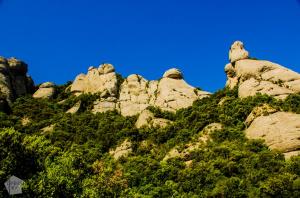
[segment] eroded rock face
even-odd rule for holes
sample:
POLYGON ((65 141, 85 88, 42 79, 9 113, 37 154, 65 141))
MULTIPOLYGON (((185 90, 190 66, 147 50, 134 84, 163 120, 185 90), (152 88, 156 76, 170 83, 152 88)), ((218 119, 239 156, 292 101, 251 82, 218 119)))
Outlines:
POLYGON ((10 103, 18 97, 30 93, 32 93, 34 89, 34 85, 33 81, 30 76, 27 76, 27 71, 28 69, 27 64, 15 58, 11 58, 7 59, 0 57, 0 92, 3 97, 10 103))
POLYGON ((123 81, 118 91, 118 80, 112 64, 103 64, 97 69, 91 66, 87 75, 81 74, 77 76, 71 87, 72 92, 77 95, 83 93, 101 93, 99 99, 95 102, 93 112, 95 113, 116 110, 120 112, 124 116, 130 116, 137 115, 150 106, 155 106, 168 111, 173 111, 190 106, 196 100, 208 96, 210 93, 198 90, 188 84, 183 80, 183 76, 180 70, 174 68, 165 72, 162 79, 158 81, 155 80, 151 81, 145 80, 142 76, 135 74, 130 75, 123 81))
POLYGON ((114 67, 110 64, 103 64, 96 68, 91 66, 88 70, 88 74, 79 74, 76 78, 71 86, 71 90, 75 95, 79 95, 83 93, 93 93, 91 94, 99 93, 100 95, 99 100, 95 101, 94 107, 92 111, 93 113, 109 111, 117 109, 117 90, 118 92, 117 83, 117 76, 114 67))
POLYGON ((176 69, 177 68, 173 68, 168 70, 164 73, 163 77, 166 78, 179 79, 183 79, 183 75, 180 70, 176 69))
POLYGON ((107 98, 101 98, 98 100, 94 102, 94 106, 92 110, 93 113, 98 113, 98 112, 102 113, 108 111, 113 111, 117 109, 118 108, 117 103, 117 98, 113 97, 109 97, 107 98))
POLYGON ((209 95, 210 93, 196 89, 188 84, 182 79, 177 79, 166 77, 164 77, 159 81, 158 86, 153 99, 153 106, 155 106, 159 107, 163 110, 170 111, 175 111, 179 109, 188 107, 192 105, 195 100, 200 99, 209 95))
POLYGON ((235 41, 232 45, 229 52, 229 59, 231 63, 233 63, 239 60, 246 59, 249 57, 249 53, 244 48, 244 44, 240 41, 235 41))
POLYGON ((173 68, 165 72, 163 76, 165 76, 159 81, 148 81, 138 75, 130 75, 124 82, 121 87, 120 96, 120 109, 122 115, 135 115, 141 112, 149 106, 155 106, 167 111, 173 111, 191 106, 194 101, 201 98, 208 96, 210 93, 203 91, 198 90, 193 87, 189 85, 183 80, 183 76, 181 72, 177 69, 173 68))
POLYGON ((102 96, 116 96, 117 92, 117 77, 113 67, 111 64, 103 64, 98 67, 99 68, 91 67, 90 67, 87 74, 79 74, 74 81, 71 87, 71 92, 76 93, 74 94, 79 95, 83 93, 100 93, 104 95, 102 96))
POLYGON ((245 122, 245 123, 248 127, 257 117, 263 116, 266 116, 273 113, 277 112, 277 110, 269 105, 267 104, 263 104, 263 105, 255 107, 252 111, 248 116, 245 122))
POLYGON ((44 98, 48 99, 53 98, 53 97, 55 93, 55 87, 54 83, 50 82, 46 82, 42 84, 39 87, 39 88, 33 95, 34 98, 44 98))
MULTIPOLYGON (((248 59, 248 56, 239 56, 239 59, 231 59, 231 63, 227 64, 225 67, 225 71, 227 75, 227 80, 226 84, 229 88, 233 88, 238 85, 239 98, 240 96, 242 98, 256 95, 257 93, 266 94, 274 97, 280 99, 286 98, 289 94, 294 93, 300 92, 300 74, 299 74, 280 65, 268 61, 248 59)), ((242 46, 234 44, 230 52, 236 50, 237 46, 242 46)), ((237 51, 242 51, 245 49, 241 48, 237 51)))
POLYGON ((150 100, 152 96, 151 92, 149 89, 149 81, 148 81, 141 76, 136 74, 131 74, 133 75, 128 76, 122 84, 121 86, 120 93, 119 101, 120 109, 121 114, 125 116, 130 116, 135 115, 141 112, 145 109, 150 105, 150 100))
POLYGON ((66 113, 74 114, 78 112, 80 109, 82 105, 81 101, 78 101, 75 105, 66 111, 66 113))
POLYGON ((299 153, 300 145, 300 114, 297 114, 289 112, 277 112, 266 116, 262 115, 254 119, 250 126, 246 130, 246 137, 253 139, 264 139, 266 144, 272 149, 280 150, 284 153, 286 157, 290 157, 299 153))

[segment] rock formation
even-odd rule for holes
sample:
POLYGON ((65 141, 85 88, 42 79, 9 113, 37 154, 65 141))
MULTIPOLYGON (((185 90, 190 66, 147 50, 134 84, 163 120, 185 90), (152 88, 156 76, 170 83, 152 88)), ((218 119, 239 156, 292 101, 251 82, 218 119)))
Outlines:
MULTIPOLYGON (((300 74, 297 73, 282 66, 268 61, 260 60, 254 60, 249 58, 249 53, 245 50, 242 42, 238 41, 231 46, 229 53, 230 63, 225 66, 225 71, 227 75, 227 80, 226 85, 230 88, 238 87, 238 95, 242 98, 255 95, 258 93, 270 95, 278 99, 284 99, 290 94, 300 92, 300 74)), ((300 144, 300 115, 298 114, 287 112, 276 112, 279 111, 266 104, 256 107, 253 110, 246 119, 245 123, 248 128, 245 131, 248 138, 259 138, 264 139, 266 144, 272 149, 279 150, 283 152, 286 158, 299 154, 300 144)))
POLYGON ((240 41, 235 41, 232 45, 230 50, 229 53, 229 59, 231 63, 233 63, 239 60, 241 60, 249 58, 249 53, 244 48, 244 44, 240 41))
POLYGON ((140 114, 135 124, 135 125, 137 128, 141 128, 145 126, 148 127, 166 127, 169 123, 170 125, 171 121, 166 119, 160 118, 155 118, 154 114, 150 111, 146 109, 140 113, 140 114))
POLYGON ((117 94, 118 89, 117 78, 114 67, 110 64, 102 64, 97 68, 91 66, 88 70, 88 74, 79 74, 76 78, 71 86, 71 90, 75 95, 79 95, 83 93, 99 93, 101 98, 95 102, 93 112, 95 113, 99 112, 103 112, 117 109, 117 94))
POLYGON ((128 140, 126 138, 122 144, 113 150, 110 150, 109 153, 115 160, 117 160, 121 157, 125 157, 132 152, 132 143, 128 140))
POLYGON ((250 126, 246 130, 246 134, 248 138, 259 139, 264 139, 266 144, 272 149, 275 149, 283 152, 286 158, 296 155, 300 154, 300 114, 298 114, 287 112, 277 112, 269 115, 262 115, 254 119, 250 126))
POLYGON ((300 74, 299 74, 280 65, 268 61, 258 60, 249 59, 249 53, 244 49, 244 45, 240 42, 235 42, 231 47, 229 54, 230 63, 225 66, 225 71, 227 75, 227 80, 226 84, 229 88, 233 88, 238 85, 238 91, 239 97, 244 98, 244 97, 256 95, 257 93, 266 94, 272 96, 279 99, 283 99, 292 93, 300 92, 300 74))
POLYGON ((39 88, 33 95, 34 98, 46 98, 48 99, 53 98, 53 97, 55 93, 55 85, 51 82, 46 82, 42 84, 39 87, 39 88))
POLYGON ((266 116, 273 113, 277 112, 277 110, 272 107, 271 106, 267 104, 263 104, 263 105, 255 107, 252 111, 248 116, 245 122, 245 123, 248 127, 257 117, 263 116, 266 116))
POLYGON ((68 113, 72 114, 77 113, 80 109, 82 105, 82 102, 80 101, 78 101, 75 105, 66 111, 66 113, 68 113))
POLYGON ((119 103, 120 111, 122 115, 129 116, 135 115, 141 112, 149 106, 151 97, 153 97, 158 82, 156 81, 149 82, 141 76, 140 75, 132 74, 125 79, 120 88, 120 92, 119 103))
POLYGON ((196 100, 208 96, 210 93, 196 89, 185 82, 182 74, 179 70, 174 68, 166 71, 161 80, 157 81, 156 80, 150 81, 146 80, 142 76, 135 74, 130 75, 121 83, 117 76, 113 67, 111 64, 103 64, 98 68, 90 67, 87 75, 81 74, 77 76, 71 87, 72 92, 77 95, 84 93, 100 93, 99 99, 94 104, 94 109, 92 110, 94 113, 115 110, 119 111, 124 116, 131 116, 139 114, 149 106, 155 106, 168 111, 173 111, 190 106, 196 100), (120 87, 117 85, 121 84, 120 87))
POLYGON ((29 93, 32 93, 34 89, 34 85, 33 81, 30 76, 27 76, 27 64, 15 58, 11 58, 7 59, 0 57, 0 94, 5 98, 8 103, 10 103, 18 97, 29 93))
POLYGON ((71 87, 71 92, 76 93, 74 94, 79 95, 82 93, 101 93, 102 98, 103 97, 112 96, 112 97, 116 96, 117 92, 117 77, 115 72, 114 71, 114 67, 110 64, 103 64, 96 68, 91 66, 88 70, 88 74, 79 74, 74 81, 71 87))
POLYGON ((191 86, 186 83, 183 79, 183 77, 179 70, 173 69, 169 69, 171 70, 166 71, 163 78, 159 81, 157 88, 155 92, 157 96, 153 99, 153 106, 157 106, 161 108, 162 110, 173 111, 183 108, 185 108, 192 105, 193 102, 198 99, 201 98, 208 96, 210 94, 207 92, 198 90, 191 86))

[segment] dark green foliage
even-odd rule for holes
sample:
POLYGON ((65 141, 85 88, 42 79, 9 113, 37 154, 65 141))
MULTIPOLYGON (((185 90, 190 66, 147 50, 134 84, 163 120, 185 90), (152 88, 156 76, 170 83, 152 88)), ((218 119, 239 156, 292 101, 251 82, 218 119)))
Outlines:
POLYGON ((117 80, 117 97, 119 97, 120 91, 121 86, 125 79, 123 78, 121 74, 117 73, 116 72, 117 80))
POLYGON ((292 94, 294 95, 289 95, 284 102, 281 102, 280 105, 281 105, 283 110, 285 111, 289 111, 294 112, 299 114, 300 112, 300 94, 292 94))
POLYGON ((88 110, 92 110, 93 106, 93 103, 99 98, 100 94, 81 94, 81 95, 77 97, 73 95, 70 95, 70 97, 64 101, 61 105, 62 109, 67 110, 74 106, 75 104, 79 102, 81 103, 80 107, 79 112, 83 112, 88 110))
POLYGON ((107 152, 109 148, 116 144, 118 140, 119 140, 126 135, 131 133, 132 127, 133 129, 134 118, 125 118, 114 112, 103 113, 99 113, 95 115, 89 112, 85 112, 78 115, 67 114, 62 116, 56 123, 53 132, 47 135, 53 144, 57 144, 65 147, 68 145, 76 144, 90 146, 91 148, 97 146, 98 152, 102 153, 107 152))
POLYGON ((170 120, 172 120, 172 122, 175 118, 175 114, 171 112, 165 111, 163 111, 159 108, 153 106, 149 106, 147 109, 153 113, 155 117, 160 118, 164 118, 170 120))
MULTIPOLYGON (((245 126, 244 121, 254 107, 267 103, 274 108, 284 111, 300 113, 300 94, 290 95, 284 102, 265 95, 259 95, 239 100, 236 88, 232 90, 226 89, 221 90, 209 97, 196 101, 191 107, 177 111, 176 113, 166 112, 154 107, 147 108, 157 117, 169 119, 173 123, 165 128, 149 128, 135 129, 134 124, 137 117, 124 117, 115 112, 111 112, 92 114, 91 110, 94 102, 99 98, 98 94, 85 94, 75 97, 67 90, 68 84, 57 87, 55 99, 34 99, 28 95, 16 100, 12 105, 11 114, 0 113, 0 179, 2 183, 11 175, 15 175, 26 181, 23 190, 23 197, 300 197, 300 157, 294 157, 287 161, 280 152, 272 151, 260 140, 248 140, 244 133, 245 126), (205 126, 216 122, 224 124, 223 130, 213 131, 210 135, 212 139, 195 150, 181 158, 177 157, 162 161, 166 154, 173 148, 184 149, 185 145, 198 138, 205 126), (121 157, 118 161, 112 158, 109 151, 122 143, 127 138, 132 144, 132 153, 127 157, 121 157), (80 110, 74 114, 64 113, 78 102, 81 102, 80 110), (48 132, 41 129, 52 125, 53 129, 48 132), (30 122, 22 125, 22 118, 28 118, 30 122), (185 166, 187 161, 191 162, 191 166, 185 166), (58 102, 64 100, 63 104, 58 102)), ((1 195, 8 196, 3 185, 0 189, 1 195)))
POLYGON ((67 83, 63 85, 59 85, 55 87, 56 93, 55 91, 54 99, 57 101, 61 101, 70 97, 71 96, 70 87, 72 83, 73 82, 69 81, 67 83))
MULTIPOLYGON (((32 177, 36 172, 38 168, 33 155, 25 149, 25 147, 22 143, 23 135, 11 128, 4 128, 0 130, 0 182, 3 184, 10 176, 14 175, 18 177, 22 177, 24 179, 28 179, 32 177)), ((0 189, 0 194, 7 196, 7 192, 4 187, 4 184, 0 189)))

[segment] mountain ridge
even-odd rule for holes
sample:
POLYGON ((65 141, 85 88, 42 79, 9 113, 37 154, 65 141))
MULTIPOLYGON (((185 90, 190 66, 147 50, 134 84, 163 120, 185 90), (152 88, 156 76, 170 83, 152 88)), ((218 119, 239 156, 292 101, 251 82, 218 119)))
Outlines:
MULTIPOLYGON (((0 113, 0 182, 5 182, 12 174, 24 180, 23 192, 24 197, 243 197, 299 197, 300 193, 300 95, 298 91, 298 74, 274 63, 251 59, 241 42, 235 42, 229 54, 230 63, 224 67, 228 78, 227 87, 210 94, 190 86, 184 81, 182 73, 176 69, 166 71, 162 79, 155 81, 148 81, 139 75, 133 74, 124 79, 115 72, 111 64, 103 64, 98 68, 90 67, 87 74, 77 76, 76 81, 57 86, 50 82, 42 83, 35 92, 16 97, 7 104, 8 110, 0 113)), ((8 196, 3 185, 0 194, 8 196)), ((26 75, 23 69, 22 78, 26 75)), ((8 97, 2 97, 3 102, 8 97)))

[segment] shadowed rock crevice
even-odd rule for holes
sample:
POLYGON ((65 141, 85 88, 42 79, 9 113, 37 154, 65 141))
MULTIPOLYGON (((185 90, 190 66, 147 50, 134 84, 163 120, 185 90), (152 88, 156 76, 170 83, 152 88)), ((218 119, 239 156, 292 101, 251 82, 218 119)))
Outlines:
POLYGON ((27 64, 15 58, 11 58, 7 59, 2 57, 0 57, 0 92, 2 96, 6 99, 9 104, 13 101, 18 97, 28 94, 32 94, 34 90, 34 85, 33 81, 30 76, 27 75, 28 68, 27 64))

